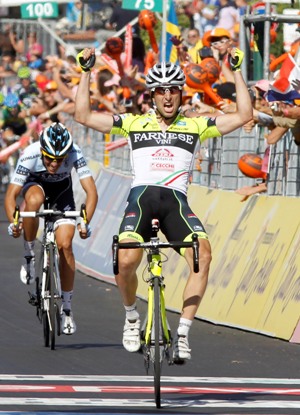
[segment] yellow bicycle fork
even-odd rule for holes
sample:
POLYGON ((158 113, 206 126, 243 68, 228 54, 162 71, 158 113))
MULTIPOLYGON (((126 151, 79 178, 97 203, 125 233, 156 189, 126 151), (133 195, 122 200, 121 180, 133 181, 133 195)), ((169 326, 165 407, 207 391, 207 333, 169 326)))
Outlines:
MULTIPOLYGON (((147 323, 145 331, 145 344, 150 345, 151 339, 151 333, 153 324, 154 296, 154 283, 150 283, 148 289, 148 304, 147 323)), ((163 335, 165 339, 168 344, 170 343, 170 334, 167 321, 165 305, 165 298, 164 285, 160 283, 159 287, 160 291, 160 308, 162 327, 163 335)), ((162 265, 161 258, 160 254, 152 255, 152 259, 149 266, 149 271, 153 278, 157 278, 162 279, 162 265)))

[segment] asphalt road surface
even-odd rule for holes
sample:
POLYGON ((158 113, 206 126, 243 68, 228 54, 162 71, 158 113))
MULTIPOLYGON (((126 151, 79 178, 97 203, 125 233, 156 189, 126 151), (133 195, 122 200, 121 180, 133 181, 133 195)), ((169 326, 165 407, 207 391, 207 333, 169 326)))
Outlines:
MULTIPOLYGON (((0 301, 1 306, 0 321, 0 414, 37 413, 74 414, 152 414, 162 412, 169 415, 178 414, 300 414, 300 346, 280 340, 196 320, 191 328, 190 343, 192 350, 192 360, 184 366, 164 366, 162 372, 162 410, 155 409, 152 377, 146 375, 142 355, 138 353, 129 353, 124 350, 121 342, 124 313, 117 288, 77 272, 73 309, 78 331, 72 336, 61 335, 57 340, 56 351, 43 346, 42 326, 35 315, 35 308, 28 303, 28 291, 32 288, 22 284, 18 276, 23 254, 23 239, 15 240, 7 235, 7 223, 3 207, 3 193, 0 197, 0 256, 1 282, 0 301)), ((179 315, 169 312, 168 317, 172 330, 176 328, 179 315)), ((138 305, 142 314, 145 310, 145 303, 139 300, 138 305)))

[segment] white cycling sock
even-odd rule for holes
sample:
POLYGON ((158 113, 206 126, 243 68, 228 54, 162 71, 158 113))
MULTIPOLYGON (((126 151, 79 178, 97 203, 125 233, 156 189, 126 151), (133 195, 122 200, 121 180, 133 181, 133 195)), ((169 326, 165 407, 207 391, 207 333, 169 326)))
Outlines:
POLYGON ((130 321, 136 321, 139 317, 139 313, 137 311, 137 307, 135 302, 133 305, 129 306, 124 306, 126 313, 126 319, 130 321))
POLYGON ((192 320, 189 320, 184 318, 180 318, 179 322, 179 326, 178 327, 177 332, 179 336, 185 336, 187 337, 191 326, 192 324, 192 320))
POLYGON ((35 242, 36 241, 28 241, 24 240, 24 257, 27 256, 35 256, 34 250, 35 242))
POLYGON ((62 291, 62 309, 65 310, 71 310, 71 302, 73 294, 73 290, 71 291, 62 291))

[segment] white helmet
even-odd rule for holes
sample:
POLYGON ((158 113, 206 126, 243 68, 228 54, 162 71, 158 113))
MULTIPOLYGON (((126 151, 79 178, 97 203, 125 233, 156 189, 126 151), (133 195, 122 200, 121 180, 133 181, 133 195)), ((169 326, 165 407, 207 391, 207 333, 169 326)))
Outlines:
POLYGON ((152 90, 158 87, 164 87, 175 86, 182 87, 185 83, 186 78, 184 73, 182 69, 178 65, 168 62, 162 62, 153 66, 148 72, 146 79, 146 87, 152 90))

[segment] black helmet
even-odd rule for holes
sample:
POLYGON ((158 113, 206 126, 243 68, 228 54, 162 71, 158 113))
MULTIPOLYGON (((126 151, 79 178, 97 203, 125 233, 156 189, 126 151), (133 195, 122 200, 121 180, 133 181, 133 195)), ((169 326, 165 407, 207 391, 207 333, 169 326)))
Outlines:
POLYGON ((72 136, 64 125, 60 123, 53 123, 48 127, 43 130, 40 135, 40 144, 42 149, 48 154, 55 157, 63 157, 69 152, 72 147, 73 143, 72 136))

